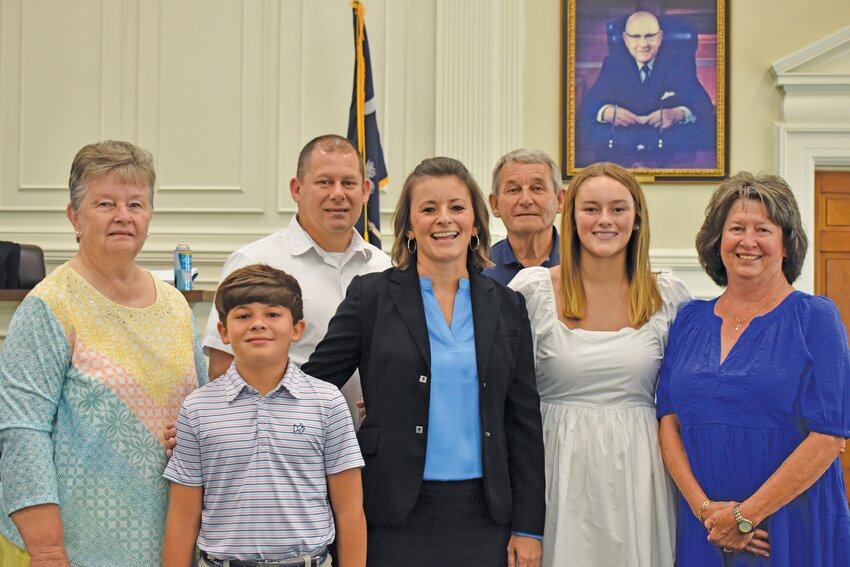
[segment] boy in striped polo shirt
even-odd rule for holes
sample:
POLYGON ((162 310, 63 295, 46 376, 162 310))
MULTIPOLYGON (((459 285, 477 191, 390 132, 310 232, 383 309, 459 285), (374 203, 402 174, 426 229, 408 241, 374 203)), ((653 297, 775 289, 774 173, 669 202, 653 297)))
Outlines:
POLYGON ((196 542, 201 551, 200 566, 219 567, 308 565, 326 567, 332 563, 326 549, 336 536, 338 558, 342 567, 366 566, 366 524, 362 504, 361 468, 363 463, 347 404, 336 387, 306 375, 288 358, 290 344, 299 340, 305 327, 300 286, 294 277, 269 266, 251 265, 231 273, 219 286, 214 302, 219 316, 218 328, 224 343, 232 346, 235 359, 226 374, 189 395, 181 407, 177 423, 177 446, 163 476, 172 483, 163 554, 164 567, 191 567, 196 542))

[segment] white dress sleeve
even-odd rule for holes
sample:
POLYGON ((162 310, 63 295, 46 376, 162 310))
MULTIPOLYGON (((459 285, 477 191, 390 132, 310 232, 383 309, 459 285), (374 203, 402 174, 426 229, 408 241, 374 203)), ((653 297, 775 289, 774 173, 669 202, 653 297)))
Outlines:
POLYGON ((520 271, 509 284, 509 287, 522 294, 525 299, 531 328, 536 362, 537 345, 538 339, 551 331, 553 326, 558 322, 556 302, 550 276, 549 269, 544 267, 530 267, 520 271))
POLYGON ((662 326, 662 343, 666 346, 669 330, 679 311, 685 304, 693 298, 690 292, 682 281, 677 277, 668 272, 660 272, 657 276, 657 280, 662 299, 662 305, 661 309, 664 322, 662 326))

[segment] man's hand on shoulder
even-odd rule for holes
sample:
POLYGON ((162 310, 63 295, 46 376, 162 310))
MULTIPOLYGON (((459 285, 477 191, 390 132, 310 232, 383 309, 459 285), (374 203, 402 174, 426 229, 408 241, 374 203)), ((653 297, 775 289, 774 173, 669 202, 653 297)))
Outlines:
POLYGON ((176 427, 174 423, 167 423, 164 429, 163 434, 163 438, 166 449, 166 456, 170 458, 176 445, 176 427))

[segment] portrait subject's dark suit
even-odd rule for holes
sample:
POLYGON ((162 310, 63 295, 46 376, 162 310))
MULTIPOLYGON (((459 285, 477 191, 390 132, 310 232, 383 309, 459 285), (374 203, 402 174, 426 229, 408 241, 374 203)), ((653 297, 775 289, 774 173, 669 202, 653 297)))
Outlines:
MULTIPOLYGON (((431 378, 429 338, 418 275, 415 264, 403 271, 396 269, 355 277, 331 322, 327 334, 303 368, 306 373, 340 386, 359 368, 367 414, 358 435, 365 462, 363 476, 365 513, 369 524, 388 526, 404 521, 416 503, 423 478, 427 443, 431 378)), ((470 285, 479 382, 483 483, 489 511, 496 524, 509 525, 512 531, 543 535, 545 510, 544 457, 540 411, 534 371, 531 333, 523 297, 470 268, 470 285)))
MULTIPOLYGON (((642 84, 640 70, 635 60, 625 48, 620 46, 605 58, 599 76, 582 101, 576 126, 577 149, 593 150, 600 154, 607 152, 613 155, 632 155, 637 152, 692 151, 713 149, 715 145, 715 110, 710 98, 697 78, 694 57, 673 53, 662 44, 647 80, 642 84), (645 116, 662 108, 667 109, 683 106, 688 108, 697 119, 694 123, 676 124, 659 134, 659 129, 644 125, 612 128, 611 124, 597 122, 598 111, 608 103, 629 110, 639 116, 645 116), (659 137, 663 141, 659 149, 659 137)), ((604 155, 597 155, 596 160, 606 159, 604 155)))

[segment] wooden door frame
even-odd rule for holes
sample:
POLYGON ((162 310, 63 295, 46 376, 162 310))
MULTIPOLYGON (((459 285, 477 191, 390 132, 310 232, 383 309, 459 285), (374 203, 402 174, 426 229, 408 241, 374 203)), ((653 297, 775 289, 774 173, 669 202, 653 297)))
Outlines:
POLYGON ((809 293, 815 293, 815 257, 814 239, 815 219, 815 173, 816 169, 831 168, 850 169, 850 125, 842 127, 810 126, 797 126, 777 123, 775 129, 777 144, 777 171, 789 184, 798 203, 804 227, 810 237, 809 248, 800 278, 794 284, 796 288, 809 293))

